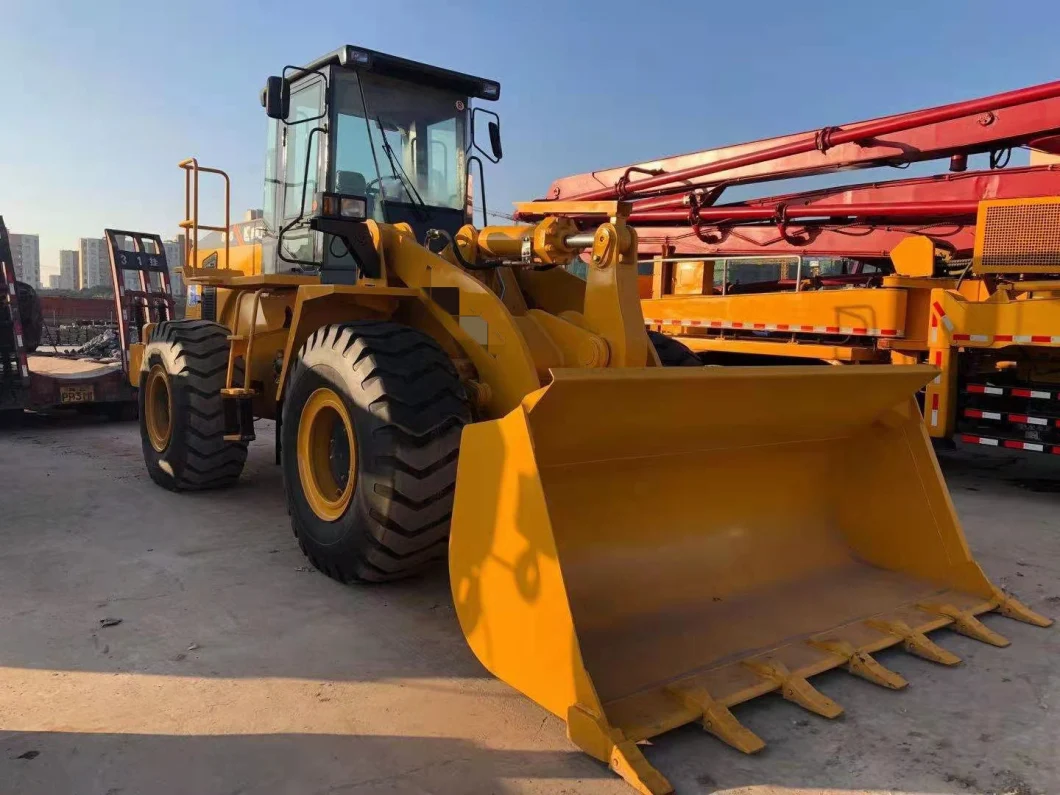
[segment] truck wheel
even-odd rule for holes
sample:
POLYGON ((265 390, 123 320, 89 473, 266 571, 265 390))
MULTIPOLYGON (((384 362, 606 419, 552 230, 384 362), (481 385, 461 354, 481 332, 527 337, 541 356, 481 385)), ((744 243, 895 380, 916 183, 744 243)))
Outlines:
POLYGON ((471 418, 465 392, 450 358, 431 337, 413 328, 392 322, 360 321, 321 327, 308 338, 294 363, 282 411, 281 459, 292 527, 304 554, 318 570, 339 581, 386 581, 410 575, 446 554, 461 429, 471 418))
POLYGON ((34 353, 39 346, 42 338, 44 326, 44 317, 40 299, 35 289, 29 284, 16 281, 16 291, 18 308, 23 332, 23 343, 27 353, 34 353))
POLYGON ((693 351, 678 340, 656 331, 648 331, 649 338, 664 367, 691 366, 702 366, 703 364, 693 351))
POLYGON ((229 346, 227 329, 219 324, 198 320, 165 321, 157 325, 145 347, 139 382, 138 407, 143 453, 150 477, 158 484, 173 491, 208 489, 230 485, 237 480, 243 468, 247 453, 246 443, 225 441, 221 390, 225 385, 229 346))

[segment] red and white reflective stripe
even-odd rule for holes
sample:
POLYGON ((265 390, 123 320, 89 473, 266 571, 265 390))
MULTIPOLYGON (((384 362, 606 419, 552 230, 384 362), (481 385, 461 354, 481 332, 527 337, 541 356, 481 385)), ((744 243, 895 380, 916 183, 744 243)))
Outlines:
POLYGON ((999 421, 1003 420, 1003 414, 996 412, 984 411, 976 409, 964 409, 964 417, 979 419, 985 419, 999 421))
MULTIPOLYGON (((1041 443, 1027 442, 1018 440, 998 439, 965 434, 961 434, 960 438, 961 442, 1033 452, 1046 452, 1046 445, 1041 443)), ((1060 452, 1060 447, 1054 446, 1050 448, 1049 452, 1056 453, 1060 452)))
POLYGON ((797 325, 770 323, 747 323, 739 321, 668 318, 645 318, 645 325, 672 325, 721 329, 747 329, 761 331, 784 331, 851 336, 901 337, 904 332, 899 329, 886 329, 862 327, 850 327, 815 325, 797 325))
POLYGON ((985 394, 1001 396, 1007 393, 1015 397, 1049 400, 1056 399, 1056 393, 1044 390, 1036 390, 1024 388, 1010 388, 990 386, 981 384, 967 384, 965 388, 966 392, 974 394, 985 394))
POLYGON ((1007 421, 1012 423, 1045 426, 1055 423, 1060 425, 1060 420, 1051 421, 1050 419, 1028 415, 1011 413, 1007 414, 976 409, 967 408, 962 412, 965 417, 976 419, 983 419, 997 421, 1007 421))
POLYGON ((933 302, 933 308, 944 325, 949 332, 952 332, 954 328, 954 324, 947 316, 940 303, 936 301, 937 302, 933 302))
POLYGON ((1050 425, 1049 420, 1045 418, 1036 417, 1028 415, 1016 414, 1009 414, 1008 418, 1010 422, 1024 424, 1043 425, 1050 425))
POLYGON ((938 336, 938 317, 934 312, 931 316, 929 339, 929 343, 936 343, 938 336))
POLYGON ((985 344, 1012 342, 1020 344, 1060 345, 1060 336, 1036 335, 998 335, 994 336, 966 334, 952 334, 952 339, 957 342, 987 343, 985 344))
POLYGON ((999 440, 987 437, 982 437, 965 434, 962 434, 960 438, 962 442, 978 444, 995 447, 999 446, 999 440))
POLYGON ((21 348, 23 345, 23 338, 21 334, 16 334, 16 347, 21 348))
POLYGON ((1045 447, 1043 444, 1037 443, 1024 442, 1016 440, 1004 440, 1002 444, 1004 448, 1038 452, 1045 452, 1045 447))
POLYGON ((1040 399, 1053 399, 1054 395, 1049 391, 1025 389, 1021 388, 1012 388, 1011 392, 1013 396, 1040 399))
POLYGON ((930 414, 931 418, 930 422, 933 427, 938 427, 938 418, 940 398, 938 393, 933 393, 931 401, 931 412, 930 414))
MULTIPOLYGON (((933 354, 933 364, 937 367, 941 369, 943 356, 942 351, 936 350, 933 354)), ((935 384, 941 384, 941 371, 932 382, 935 384)))

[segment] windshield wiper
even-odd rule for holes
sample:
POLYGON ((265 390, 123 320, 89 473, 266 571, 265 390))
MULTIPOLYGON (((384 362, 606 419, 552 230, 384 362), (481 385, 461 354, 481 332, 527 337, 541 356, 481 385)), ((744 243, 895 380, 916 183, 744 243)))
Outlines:
POLYGON ((411 180, 401 166, 386 136, 385 128, 379 116, 375 116, 375 121, 380 132, 381 144, 385 154, 391 166, 392 173, 402 184, 410 198, 414 199, 413 205, 421 214, 421 220, 428 220, 427 205, 411 180))

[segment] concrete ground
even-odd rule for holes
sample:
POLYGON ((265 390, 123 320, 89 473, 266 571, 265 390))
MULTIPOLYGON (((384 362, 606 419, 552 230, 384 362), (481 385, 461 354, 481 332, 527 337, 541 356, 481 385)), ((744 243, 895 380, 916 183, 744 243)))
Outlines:
MULTIPOLYGON (((271 429, 263 426, 240 485, 226 493, 175 495, 155 487, 144 474, 136 425, 31 418, 25 428, 0 433, 0 795, 131 795, 273 793, 629 793, 625 783, 566 742, 563 723, 484 672, 465 645, 451 606, 444 567, 417 581, 378 587, 343 587, 308 568, 289 530, 279 470, 272 465, 271 429)), ((644 752, 681 792, 774 795, 811 792, 1060 794, 1060 628, 1043 630, 991 615, 985 623, 1012 639, 1010 648, 994 648, 943 630, 932 637, 966 661, 951 670, 893 650, 877 657, 913 683, 904 691, 888 692, 839 671, 822 675, 813 683, 847 709, 844 717, 828 722, 771 695, 734 709, 738 717, 769 744, 756 757, 743 756, 691 725, 657 738, 644 752)), ((1060 616, 1060 461, 1018 462, 1015 457, 967 451, 944 456, 944 466, 971 545, 988 574, 1040 611, 1060 616)))

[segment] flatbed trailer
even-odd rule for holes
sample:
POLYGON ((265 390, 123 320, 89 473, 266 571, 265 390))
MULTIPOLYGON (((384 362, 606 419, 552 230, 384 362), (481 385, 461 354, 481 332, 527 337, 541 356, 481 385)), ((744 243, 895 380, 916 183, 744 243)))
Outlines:
POLYGON ((111 230, 106 230, 110 252, 115 293, 115 314, 118 319, 118 350, 114 356, 80 356, 75 353, 40 350, 28 355, 24 341, 15 290, 14 273, 7 228, 0 216, 0 414, 10 418, 26 411, 48 411, 65 408, 94 409, 113 417, 134 416, 138 393, 127 377, 128 346, 143 323, 158 315, 157 308, 162 305, 169 314, 173 306, 163 246, 158 236, 111 230), (127 289, 125 274, 136 271, 140 282, 137 289, 127 289), (120 243, 125 240, 132 240, 133 250, 123 250, 120 243))
POLYGON ((23 409, 42 411, 57 408, 93 405, 110 414, 120 414, 131 409, 136 399, 136 392, 130 385, 119 360, 112 358, 76 358, 60 354, 35 353, 27 356, 29 375, 29 388, 25 395, 23 409))

